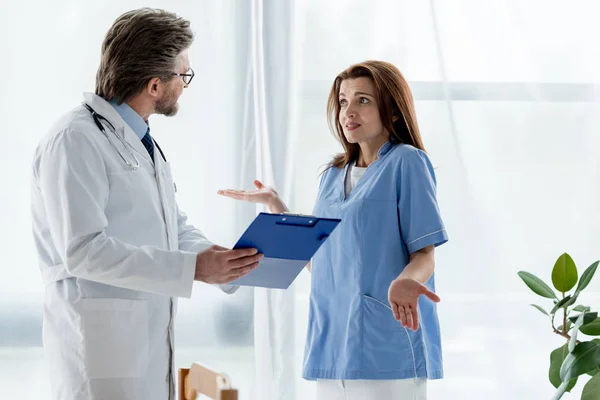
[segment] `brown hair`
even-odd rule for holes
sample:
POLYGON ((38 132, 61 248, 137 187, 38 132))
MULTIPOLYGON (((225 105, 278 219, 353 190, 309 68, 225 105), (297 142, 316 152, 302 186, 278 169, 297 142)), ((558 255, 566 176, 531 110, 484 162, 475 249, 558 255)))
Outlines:
POLYGON ((172 74, 175 70, 178 55, 192 44, 194 36, 188 21, 174 14, 160 9, 143 8, 127 12, 118 17, 106 34, 102 45, 100 65, 97 72, 95 93, 107 100, 115 100, 119 103, 125 102, 140 93, 151 79, 157 77, 163 81, 167 81, 173 78, 172 74))
POLYGON ((379 110, 380 118, 384 127, 389 133, 391 142, 397 144, 408 144, 424 151, 424 147, 420 134, 417 122, 412 95, 408 84, 398 69, 393 65, 387 62, 371 60, 352 65, 337 76, 334 81, 328 98, 327 111, 329 127, 344 148, 344 152, 335 156, 328 167, 335 167, 340 168, 344 167, 350 162, 358 159, 360 148, 357 143, 349 143, 345 136, 339 119, 340 109, 339 94, 342 80, 364 77, 370 78, 375 86, 375 95, 379 110))

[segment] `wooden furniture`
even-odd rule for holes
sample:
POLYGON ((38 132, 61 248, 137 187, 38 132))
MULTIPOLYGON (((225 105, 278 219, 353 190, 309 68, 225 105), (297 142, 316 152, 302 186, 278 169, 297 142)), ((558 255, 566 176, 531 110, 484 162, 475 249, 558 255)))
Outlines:
POLYGON ((179 383, 179 389, 178 400, 196 400, 199 393, 215 400, 238 400, 238 391, 232 388, 229 378, 225 374, 216 372, 205 366, 199 363, 193 363, 190 369, 185 368, 179 369, 178 375, 179 383))

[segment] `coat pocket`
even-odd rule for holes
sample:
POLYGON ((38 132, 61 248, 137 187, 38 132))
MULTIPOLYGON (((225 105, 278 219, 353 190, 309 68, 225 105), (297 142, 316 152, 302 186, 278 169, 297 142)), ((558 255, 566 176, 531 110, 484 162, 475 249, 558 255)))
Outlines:
POLYGON ((81 325, 84 346, 83 353, 87 374, 90 379, 119 378, 135 378, 143 376, 147 370, 149 357, 148 306, 146 300, 117 299, 108 298, 81 299, 81 325))

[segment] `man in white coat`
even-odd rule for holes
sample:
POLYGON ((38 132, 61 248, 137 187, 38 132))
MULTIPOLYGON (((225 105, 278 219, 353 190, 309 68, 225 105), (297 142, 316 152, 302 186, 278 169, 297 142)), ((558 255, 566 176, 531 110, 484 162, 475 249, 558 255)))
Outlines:
POLYGON ((193 79, 187 52, 194 39, 189 22, 171 13, 151 8, 126 12, 116 20, 104 39, 94 94, 84 94, 84 102, 58 120, 36 149, 32 174, 32 204, 33 230, 45 292, 43 343, 49 367, 53 399, 174 400, 173 325, 177 297, 191 297, 193 280, 220 285, 228 292, 236 289, 226 284, 250 272, 262 257, 255 249, 230 250, 214 245, 197 229, 187 224, 185 215, 178 209, 169 164, 151 135, 147 120, 151 114, 175 115, 178 107, 177 100, 193 79))

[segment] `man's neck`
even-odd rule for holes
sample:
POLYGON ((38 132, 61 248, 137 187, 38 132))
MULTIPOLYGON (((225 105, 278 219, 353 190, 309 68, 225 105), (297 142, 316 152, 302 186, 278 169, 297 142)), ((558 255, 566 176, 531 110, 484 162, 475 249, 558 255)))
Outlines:
POLYGON ((142 117, 144 121, 148 122, 149 117, 153 111, 153 107, 147 103, 147 101, 139 97, 134 97, 126 103, 142 117))

